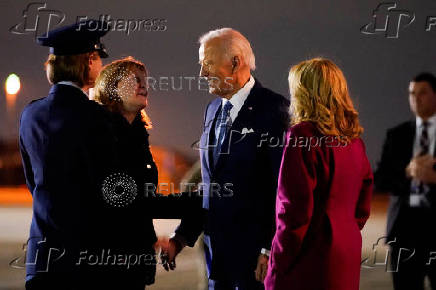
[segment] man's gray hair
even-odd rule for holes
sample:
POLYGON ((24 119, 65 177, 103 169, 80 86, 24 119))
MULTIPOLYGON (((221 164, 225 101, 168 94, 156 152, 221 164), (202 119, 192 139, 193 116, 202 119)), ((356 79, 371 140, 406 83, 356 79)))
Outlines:
POLYGON ((249 66, 251 70, 255 70, 255 57, 253 52, 249 41, 238 31, 231 28, 223 28, 210 31, 200 37, 199 40, 200 45, 203 45, 207 42, 213 39, 218 38, 223 40, 227 56, 231 57, 235 55, 242 55, 244 62, 249 66))

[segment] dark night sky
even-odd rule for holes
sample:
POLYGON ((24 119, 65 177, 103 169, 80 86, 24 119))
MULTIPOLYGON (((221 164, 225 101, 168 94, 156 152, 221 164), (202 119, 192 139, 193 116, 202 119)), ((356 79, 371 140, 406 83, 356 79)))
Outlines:
MULTIPOLYGON (((64 24, 75 23, 77 15, 95 18, 102 14, 110 15, 112 19, 142 19, 157 18, 166 19, 166 30, 159 32, 136 31, 129 34, 118 31, 110 32, 103 40, 111 55, 105 62, 124 56, 131 55, 145 63, 153 77, 173 77, 177 88, 180 84, 180 77, 184 78, 182 90, 157 90, 151 92, 148 111, 154 125, 151 135, 151 143, 174 149, 195 160, 198 153, 189 147, 197 139, 201 131, 203 111, 207 103, 214 98, 204 90, 198 90, 196 81, 189 91, 187 77, 195 77, 199 74, 197 37, 209 30, 222 27, 232 27, 242 32, 250 41, 254 50, 257 68, 253 75, 264 85, 288 97, 287 73, 291 65, 308 58, 319 56, 330 58, 342 68, 347 78, 353 100, 360 113, 362 123, 365 128, 364 138, 372 165, 378 160, 386 129, 412 117, 407 103, 407 86, 411 77, 422 70, 435 72, 436 27, 430 32, 425 31, 427 16, 436 16, 436 0, 397 1, 398 9, 414 13, 416 17, 412 24, 399 30, 399 37, 390 39, 382 35, 367 35, 360 32, 360 28, 371 21, 373 13, 380 1, 335 0, 273 1, 127 1, 47 1, 47 9, 62 11, 66 16, 64 24)), ((9 73, 15 72, 21 77, 22 86, 14 112, 6 112, 5 93, 2 89, 0 101, 0 139, 16 138, 19 112, 31 100, 45 96, 49 88, 42 65, 48 53, 47 48, 38 46, 34 40, 34 34, 19 35, 8 32, 12 26, 23 21, 22 12, 30 2, 1 0, 0 37, 1 41, 0 76, 3 83, 9 73)), ((403 19, 399 26, 403 26, 407 19, 403 19)))

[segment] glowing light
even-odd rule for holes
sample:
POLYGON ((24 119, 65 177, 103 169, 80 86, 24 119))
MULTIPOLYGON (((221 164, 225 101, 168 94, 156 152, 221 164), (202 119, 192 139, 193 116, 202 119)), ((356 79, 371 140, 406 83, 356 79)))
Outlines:
POLYGON ((21 86, 20 79, 16 74, 11 74, 7 77, 6 82, 6 93, 10 95, 14 95, 17 94, 20 89, 21 86))

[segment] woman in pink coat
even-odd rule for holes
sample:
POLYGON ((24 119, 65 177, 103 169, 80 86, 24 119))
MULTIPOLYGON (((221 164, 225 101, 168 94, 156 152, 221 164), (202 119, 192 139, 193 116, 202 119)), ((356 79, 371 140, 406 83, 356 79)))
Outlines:
POLYGON ((362 238, 360 232, 369 216, 373 179, 371 168, 366 155, 365 146, 360 136, 364 129, 359 125, 358 114, 353 105, 348 93, 347 84, 342 71, 330 60, 316 58, 301 63, 291 68, 289 75, 291 102, 292 126, 288 132, 281 165, 276 203, 276 232, 273 240, 267 275, 264 282, 266 289, 313 290, 359 290, 359 285, 362 238))

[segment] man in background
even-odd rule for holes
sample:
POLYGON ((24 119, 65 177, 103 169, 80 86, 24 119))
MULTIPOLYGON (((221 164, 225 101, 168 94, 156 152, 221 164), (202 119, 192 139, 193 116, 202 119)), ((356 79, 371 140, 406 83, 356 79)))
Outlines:
POLYGON ((383 147, 382 156, 375 177, 376 188, 380 191, 389 192, 391 196, 387 222, 387 240, 391 248, 390 265, 393 272, 393 282, 395 290, 408 289, 424 289, 424 280, 427 275, 430 280, 432 289, 436 289, 436 262, 433 261, 436 250, 436 232, 433 225, 436 218, 436 173, 434 169, 435 160, 436 132, 436 77, 429 73, 422 73, 413 78, 409 85, 409 102, 411 110, 415 116, 414 120, 408 121, 388 130, 386 139, 383 147))

